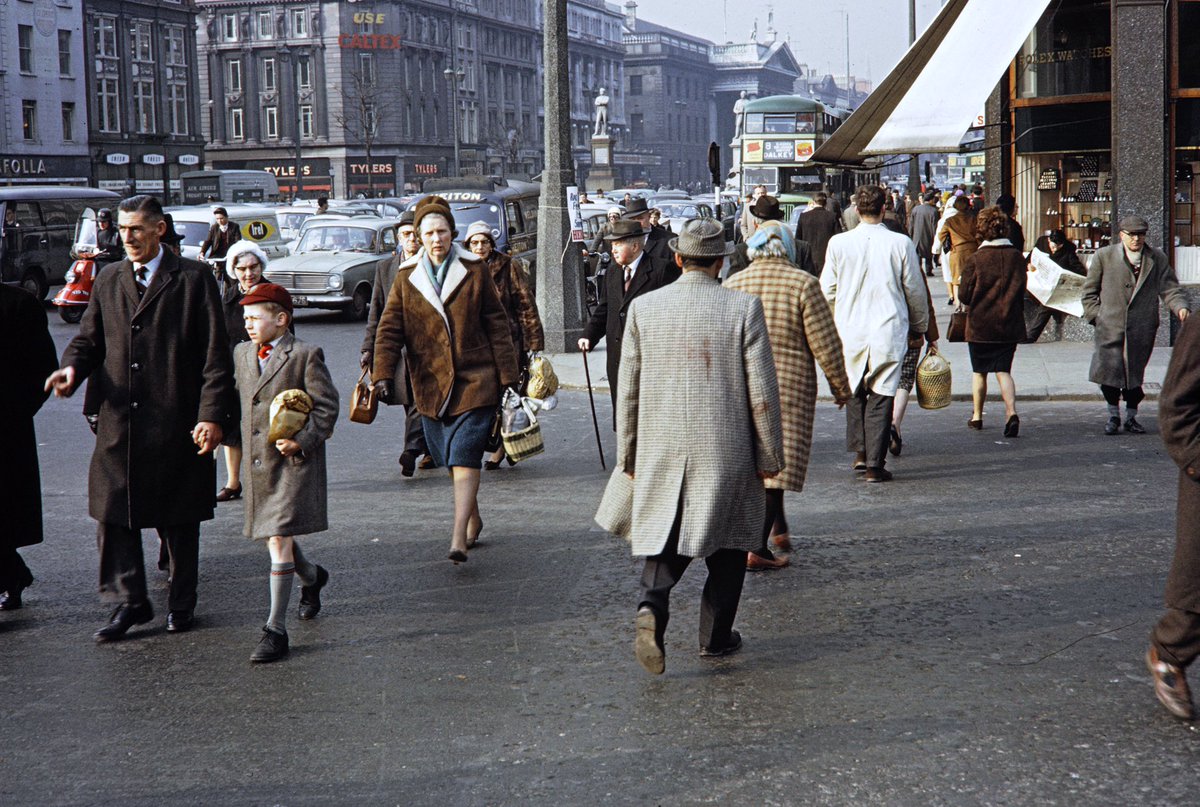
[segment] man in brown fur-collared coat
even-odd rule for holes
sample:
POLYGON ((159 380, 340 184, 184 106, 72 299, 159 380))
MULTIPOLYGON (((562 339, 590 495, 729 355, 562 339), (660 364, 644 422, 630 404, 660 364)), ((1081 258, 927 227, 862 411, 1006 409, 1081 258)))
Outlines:
POLYGON ((89 475, 89 513, 99 522, 100 590, 105 599, 117 605, 109 624, 96 633, 97 642, 115 639, 153 618, 146 585, 140 530, 155 527, 169 548, 171 576, 167 630, 174 633, 190 629, 196 602, 199 524, 214 515, 216 474, 212 452, 233 423, 237 407, 228 338, 218 287, 207 266, 180 258, 160 245, 167 228, 160 203, 151 196, 135 196, 120 203, 119 226, 128 258, 100 270, 78 332, 62 356, 61 367, 46 382, 64 398, 90 377, 89 399, 98 403, 97 438, 89 475))
POLYGON ((716 279, 727 253, 721 226, 710 218, 687 221, 671 247, 685 275, 676 282, 635 300, 629 309, 619 381, 617 466, 596 517, 602 528, 631 538, 633 555, 646 556, 636 627, 635 654, 645 670, 658 675, 665 669, 664 634, 669 616, 669 593, 694 558, 704 558, 709 572, 702 600, 699 641, 701 656, 721 656, 738 651, 742 638, 733 628, 746 568, 745 553, 760 546, 765 507, 763 479, 778 475, 784 464, 777 378, 761 302, 751 295, 723 288, 716 279))

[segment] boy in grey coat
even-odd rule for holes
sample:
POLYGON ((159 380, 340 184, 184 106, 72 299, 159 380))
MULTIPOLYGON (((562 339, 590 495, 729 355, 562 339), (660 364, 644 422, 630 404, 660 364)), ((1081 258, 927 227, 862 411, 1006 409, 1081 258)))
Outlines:
POLYGON ((245 308, 245 325, 251 341, 236 346, 234 360, 236 381, 241 403, 243 452, 249 467, 245 498, 245 536, 266 539, 272 560, 270 580, 271 610, 262 637, 250 660, 256 663, 277 661, 289 653, 285 616, 296 574, 303 584, 299 612, 300 619, 313 619, 321 609, 320 592, 330 579, 327 570, 307 560, 293 536, 327 530, 327 491, 324 442, 331 436, 338 412, 338 397, 320 348, 296 340, 289 331, 293 305, 289 293, 279 285, 264 283, 254 287, 240 302, 245 308), (302 390, 311 398, 312 408, 303 427, 294 436, 269 442, 271 404, 277 395, 288 390, 302 390))

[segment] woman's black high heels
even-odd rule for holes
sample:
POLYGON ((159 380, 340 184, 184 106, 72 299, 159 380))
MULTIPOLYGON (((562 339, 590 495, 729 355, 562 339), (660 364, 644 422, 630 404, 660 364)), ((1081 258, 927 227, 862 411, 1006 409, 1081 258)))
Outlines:
POLYGON ((1020 423, 1018 415, 1014 414, 1007 420, 1004 430, 1004 437, 1014 438, 1019 436, 1019 431, 1020 423))

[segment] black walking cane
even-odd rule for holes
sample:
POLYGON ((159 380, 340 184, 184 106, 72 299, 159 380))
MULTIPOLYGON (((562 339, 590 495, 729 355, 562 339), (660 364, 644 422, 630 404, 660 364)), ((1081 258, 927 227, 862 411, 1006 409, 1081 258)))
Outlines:
POLYGON ((585 375, 589 396, 589 400, 600 461, 602 469, 606 471, 606 465, 605 463, 595 407, 592 385, 590 378, 590 372, 587 357, 589 350, 582 350, 585 375))

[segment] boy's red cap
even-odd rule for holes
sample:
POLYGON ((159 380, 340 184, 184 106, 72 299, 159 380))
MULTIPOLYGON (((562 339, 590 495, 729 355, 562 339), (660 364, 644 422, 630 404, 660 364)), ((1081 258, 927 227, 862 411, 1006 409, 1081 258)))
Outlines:
POLYGON ((281 286, 271 283, 260 283, 252 288, 242 299, 239 303, 243 306, 271 302, 276 303, 283 307, 289 314, 293 312, 293 305, 292 298, 289 292, 281 286))

